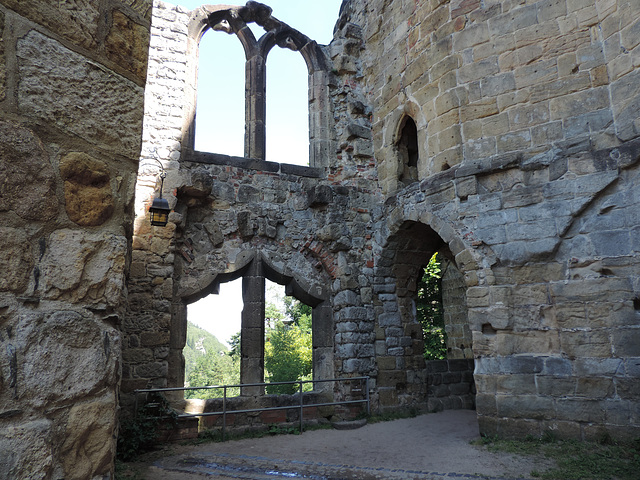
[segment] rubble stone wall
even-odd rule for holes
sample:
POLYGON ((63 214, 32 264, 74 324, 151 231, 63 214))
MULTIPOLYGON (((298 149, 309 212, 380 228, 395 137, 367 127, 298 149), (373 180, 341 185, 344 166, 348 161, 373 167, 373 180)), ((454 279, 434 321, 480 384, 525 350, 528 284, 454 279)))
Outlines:
MULTIPOLYGON (((313 365, 327 375, 370 375, 374 411, 429 405, 429 371, 422 356, 422 332, 415 319, 416 280, 433 252, 440 252, 456 266, 445 277, 445 312, 452 356, 464 363, 474 359, 475 400, 481 432, 506 436, 542 435, 548 429, 565 438, 636 437, 640 428, 637 383, 640 374, 638 244, 638 99, 638 4, 627 0, 530 2, 460 1, 393 2, 352 0, 344 3, 331 45, 321 48, 330 63, 313 85, 330 94, 321 101, 334 116, 315 118, 333 133, 322 135, 332 148, 313 169, 191 151, 194 48, 188 26, 193 14, 158 2, 151 62, 158 67, 149 80, 143 161, 158 158, 169 172, 164 191, 174 209, 168 229, 150 228, 143 212, 158 185, 150 180, 139 196, 125 340, 123 389, 182 385, 186 304, 216 290, 218 283, 242 276, 255 287, 268 275, 305 295, 321 285, 322 312, 313 315, 322 339, 316 346, 328 354, 313 365), (409 116, 416 126, 415 139, 407 128, 409 116)), ((246 314, 260 318, 260 297, 255 295, 246 314)), ((246 364, 260 369, 260 356, 256 352, 246 364)))
MULTIPOLYGON (((217 290, 218 284, 243 276, 249 285, 259 286, 262 277, 287 285, 298 298, 313 306, 314 374, 320 379, 358 370, 362 357, 373 366, 373 317, 363 305, 372 295, 366 268, 371 266, 370 206, 378 204, 370 140, 369 113, 352 63, 340 68, 344 78, 337 77, 328 68, 310 72, 310 100, 312 164, 322 167, 303 167, 193 151, 194 91, 198 59, 197 43, 206 27, 202 8, 191 12, 157 1, 154 8, 140 174, 138 179, 128 309, 124 330, 122 400, 125 407, 133 404, 131 393, 134 389, 184 385, 184 364, 182 353, 186 339, 186 305, 217 290), (158 160, 167 172, 163 193, 173 209, 168 227, 151 227, 146 209, 158 190, 158 160), (257 263, 265 263, 264 273, 254 273, 257 263), (332 154, 327 144, 343 153, 332 154)), ((246 291, 243 318, 245 345, 253 344, 251 358, 244 359, 243 379, 253 382, 262 379, 262 335, 249 333, 258 329, 259 298, 246 291)), ((361 44, 360 30, 351 24, 337 35, 339 47, 316 47, 314 68, 345 55, 345 50, 358 52, 361 44)), ((223 33, 205 30, 204 35, 219 35, 223 33)))
MULTIPOLYGON (((402 296, 404 273, 387 269, 406 248, 398 249, 398 238, 406 238, 407 221, 427 225, 446 242, 465 281, 468 320, 473 339, 478 416, 483 433, 507 435, 540 434, 548 428, 563 436, 595 438, 606 432, 618 437, 638 435, 638 390, 630 386, 638 381, 638 249, 634 233, 638 229, 637 206, 639 69, 638 4, 632 1, 496 2, 492 1, 362 2, 354 0, 344 5, 340 25, 350 21, 362 27, 365 48, 359 53, 368 105, 372 105, 372 136, 381 189, 388 197, 376 231, 374 250, 384 296, 394 292, 390 275, 396 277, 395 293, 402 296), (419 183, 406 187, 400 180, 399 128, 405 116, 410 116, 418 126, 419 161, 417 166, 419 183)), ((438 241, 425 233, 425 254, 438 248, 438 241)))
POLYGON ((151 1, 85 0, 66 2, 3 0, 0 4, 0 223, 0 255, 3 273, 0 283, 0 479, 100 479, 113 477, 121 358, 120 327, 124 314, 125 278, 129 267, 132 211, 141 137, 151 6, 151 1))

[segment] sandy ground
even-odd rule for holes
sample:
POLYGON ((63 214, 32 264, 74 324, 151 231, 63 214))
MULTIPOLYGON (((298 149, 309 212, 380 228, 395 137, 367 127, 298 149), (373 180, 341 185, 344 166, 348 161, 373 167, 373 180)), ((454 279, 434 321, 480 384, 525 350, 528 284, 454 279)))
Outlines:
POLYGON ((148 456, 138 467, 146 480, 192 480, 201 479, 226 480, 230 478, 256 480, 284 478, 308 478, 317 480, 442 479, 447 478, 530 479, 532 470, 543 471, 550 465, 544 459, 528 456, 524 457, 501 453, 489 453, 484 447, 470 444, 479 437, 475 411, 446 411, 412 418, 366 425, 356 430, 319 430, 306 432, 301 435, 287 435, 205 444, 198 446, 169 446, 148 456))

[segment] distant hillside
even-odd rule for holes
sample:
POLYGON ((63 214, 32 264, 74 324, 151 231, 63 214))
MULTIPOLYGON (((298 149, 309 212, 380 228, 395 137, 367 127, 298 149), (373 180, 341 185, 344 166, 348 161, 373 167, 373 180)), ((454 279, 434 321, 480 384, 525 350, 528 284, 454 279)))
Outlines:
POLYGON ((189 375, 196 363, 198 357, 203 356, 212 351, 219 352, 228 352, 227 346, 222 343, 212 334, 190 322, 187 322, 187 340, 183 352, 185 359, 185 380, 189 375))

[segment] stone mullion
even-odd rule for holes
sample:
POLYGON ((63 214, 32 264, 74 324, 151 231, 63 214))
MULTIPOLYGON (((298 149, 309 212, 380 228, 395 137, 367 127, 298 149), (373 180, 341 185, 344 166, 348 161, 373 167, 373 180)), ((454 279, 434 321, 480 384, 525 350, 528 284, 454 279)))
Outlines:
MULTIPOLYGON (((335 374, 333 339, 334 341, 333 311, 329 301, 325 301, 313 308, 312 315, 313 376, 314 380, 334 378, 335 374)), ((331 391, 334 385, 328 382, 324 382, 314 385, 314 390, 331 391)))
MULTIPOLYGON (((241 324, 241 383, 245 384, 252 383, 262 383, 264 379, 264 346, 265 324, 264 320, 265 314, 265 279, 261 262, 254 260, 243 278, 243 301, 244 305, 242 313, 241 324)), ((247 387, 242 389, 242 395, 260 395, 264 393, 264 387, 247 387)))
POLYGON ((329 74, 324 71, 318 71, 309 76, 309 118, 310 140, 310 166, 317 167, 328 167, 330 159, 330 152, 335 149, 331 148, 333 136, 333 122, 334 122, 328 85, 329 85, 329 74))
POLYGON ((266 109, 266 75, 265 58, 259 55, 255 55, 247 60, 245 67, 245 139, 245 157, 264 160, 266 153, 266 131, 265 127, 266 109))

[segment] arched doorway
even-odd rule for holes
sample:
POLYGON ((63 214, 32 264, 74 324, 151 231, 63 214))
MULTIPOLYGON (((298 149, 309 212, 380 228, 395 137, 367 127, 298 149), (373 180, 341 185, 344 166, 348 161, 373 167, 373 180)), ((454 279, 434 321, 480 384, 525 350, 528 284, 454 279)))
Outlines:
POLYGON ((376 345, 378 372, 377 383, 381 410, 400 407, 414 407, 431 410, 474 408, 473 359, 470 330, 466 318, 466 299, 464 281, 447 243, 428 225, 414 221, 406 221, 389 237, 376 269, 377 276, 387 278, 386 286, 377 296, 376 303, 378 334, 376 345), (423 328, 417 317, 417 306, 419 299, 420 280, 425 273, 425 268, 436 252, 440 258, 440 268, 442 274, 439 279, 444 325, 447 333, 445 358, 425 361, 424 336, 423 328))

